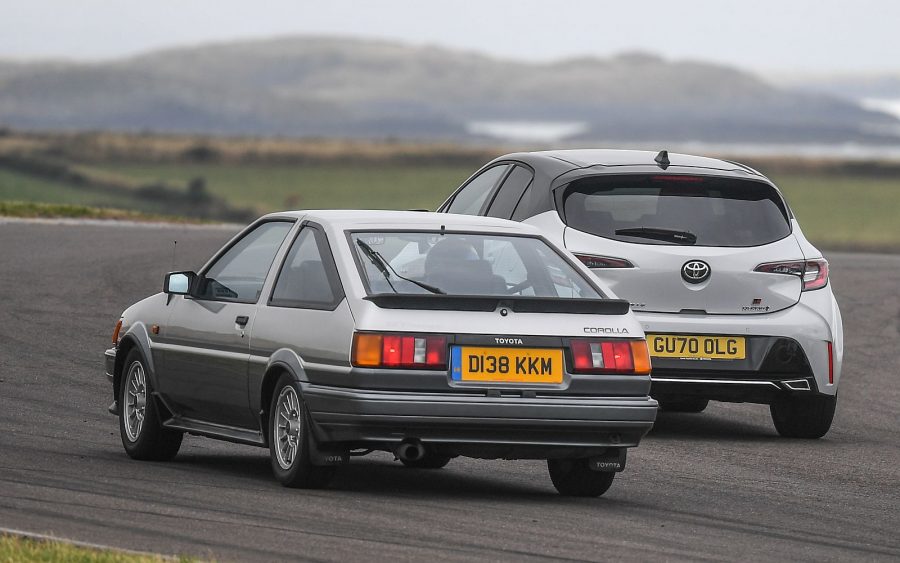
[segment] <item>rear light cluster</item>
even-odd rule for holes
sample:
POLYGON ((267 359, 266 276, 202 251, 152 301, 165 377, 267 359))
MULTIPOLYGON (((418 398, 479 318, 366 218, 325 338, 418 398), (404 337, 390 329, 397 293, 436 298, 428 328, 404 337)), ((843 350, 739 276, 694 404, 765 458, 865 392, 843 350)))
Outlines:
POLYGON ((351 362, 354 366, 363 367, 413 369, 447 369, 447 337, 438 335, 416 335, 357 333, 354 336, 351 357, 351 362))
POLYGON ((613 340, 591 339, 575 339, 570 342, 574 365, 573 373, 588 373, 592 374, 611 373, 645 375, 650 373, 651 366, 648 348, 645 340, 613 340))
POLYGON ((822 259, 804 261, 793 261, 766 263, 758 265, 754 271, 759 272, 793 275, 797 276, 801 278, 803 291, 819 289, 826 286, 828 282, 829 269, 827 260, 822 259))
POLYGON ((575 256, 589 268, 595 269, 604 268, 633 268, 634 266, 629 260, 619 258, 582 254, 576 253, 575 256))

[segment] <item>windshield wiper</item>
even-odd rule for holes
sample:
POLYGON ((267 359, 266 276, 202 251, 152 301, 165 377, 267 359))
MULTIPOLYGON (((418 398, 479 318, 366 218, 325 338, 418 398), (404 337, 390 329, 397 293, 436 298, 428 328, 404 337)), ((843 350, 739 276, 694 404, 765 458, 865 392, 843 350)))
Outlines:
POLYGON ((369 260, 376 266, 385 278, 394 293, 398 293, 394 287, 390 280, 391 273, 398 278, 409 282, 433 294, 445 294, 447 293, 439 288, 426 283, 405 277, 396 272, 387 260, 365 242, 357 238, 357 243, 366 255, 369 260))
POLYGON ((658 240, 685 245, 694 245, 697 240, 697 236, 691 232, 671 229, 643 227, 636 228, 616 229, 615 234, 620 235, 658 240))

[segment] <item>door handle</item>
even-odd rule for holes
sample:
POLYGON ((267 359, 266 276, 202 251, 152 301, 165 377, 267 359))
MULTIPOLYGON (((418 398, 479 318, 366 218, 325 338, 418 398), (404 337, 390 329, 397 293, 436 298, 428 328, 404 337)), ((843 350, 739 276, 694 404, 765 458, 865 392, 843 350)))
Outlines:
POLYGON ((249 321, 249 317, 247 316, 241 315, 243 316, 237 316, 235 320, 236 324, 241 327, 245 327, 249 321))

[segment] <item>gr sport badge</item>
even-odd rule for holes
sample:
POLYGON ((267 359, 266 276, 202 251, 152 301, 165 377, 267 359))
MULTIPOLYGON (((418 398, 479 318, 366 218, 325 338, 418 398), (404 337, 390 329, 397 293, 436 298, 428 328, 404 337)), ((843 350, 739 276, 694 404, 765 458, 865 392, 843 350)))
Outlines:
POLYGON ((706 262, 699 260, 693 260, 685 263, 682 268, 681 274, 684 281, 692 284, 696 284, 704 282, 710 277, 711 271, 710 267, 706 262))

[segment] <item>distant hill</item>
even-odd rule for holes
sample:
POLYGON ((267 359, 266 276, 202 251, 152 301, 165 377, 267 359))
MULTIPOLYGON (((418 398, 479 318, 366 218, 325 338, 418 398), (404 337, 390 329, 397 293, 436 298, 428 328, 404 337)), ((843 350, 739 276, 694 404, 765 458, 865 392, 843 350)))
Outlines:
POLYGON ((632 53, 609 58, 581 58, 548 63, 530 63, 492 58, 482 54, 389 42, 331 37, 292 37, 164 50, 132 58, 102 63, 0 63, 0 124, 19 128, 144 130, 263 135, 472 139, 470 123, 484 121, 580 122, 584 124, 570 141, 671 140, 785 142, 895 142, 899 139, 871 132, 896 130, 900 120, 824 94, 801 93, 778 88, 735 68, 698 62, 670 61, 648 54, 632 53))

